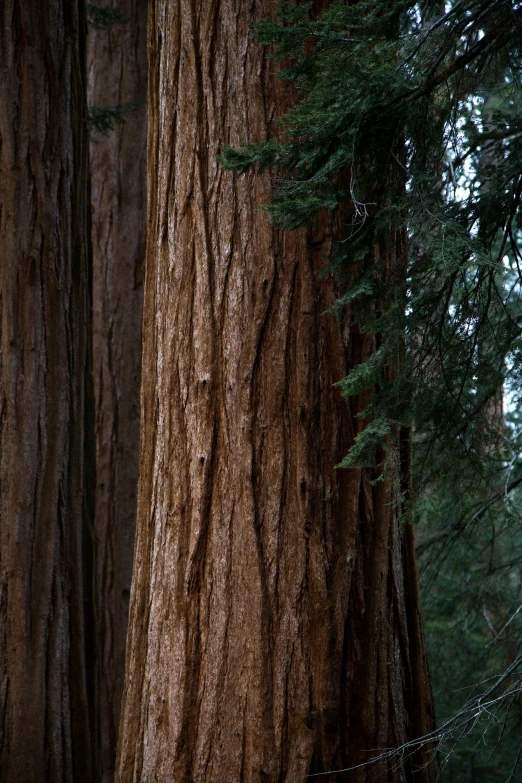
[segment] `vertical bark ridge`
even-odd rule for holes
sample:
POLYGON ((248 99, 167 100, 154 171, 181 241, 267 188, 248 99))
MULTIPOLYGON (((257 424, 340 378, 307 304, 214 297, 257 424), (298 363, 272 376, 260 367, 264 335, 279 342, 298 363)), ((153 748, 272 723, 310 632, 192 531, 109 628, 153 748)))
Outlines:
MULTIPOLYGON (((390 462, 388 478, 373 484, 376 471, 335 471, 363 423, 357 417, 366 400, 344 401, 333 384, 375 349, 374 339, 360 334, 347 317, 343 323, 323 314, 336 300, 334 281, 317 277, 337 228, 322 217, 316 230, 281 234, 259 207, 270 200, 269 176, 235 177, 221 170, 215 160, 221 145, 264 139, 290 99, 287 87, 278 82, 248 28, 250 20, 270 13, 269 0, 247 3, 153 0, 149 14, 150 95, 148 240, 145 283, 141 453, 138 519, 125 684, 117 768, 118 781, 218 781, 303 783, 307 774, 359 763, 380 749, 414 736, 419 729, 404 699, 413 625, 406 622, 397 463, 390 462)), ((354 781, 427 781, 427 774, 381 764, 356 771, 354 781)), ((384 264, 393 265, 395 248, 382 250, 384 264)))
POLYGON ((90 268, 91 264, 84 38, 86 25, 84 2, 51 1, 18 3, 8 0, 0 5, 0 291, 1 330, 0 373, 0 626, 0 779, 7 781, 91 781, 96 775, 96 741, 94 680, 92 582, 93 453, 90 318, 90 268))
POLYGON ((112 0, 103 6, 121 11, 128 20, 105 29, 88 28, 88 97, 90 106, 114 106, 136 102, 138 108, 105 137, 93 130, 90 148, 92 186, 94 297, 94 366, 96 409, 97 490, 95 524, 98 558, 97 581, 97 611, 100 630, 101 664, 100 698, 101 716, 102 779, 112 781, 122 691, 136 512, 139 451, 139 413, 143 263, 145 251, 146 134, 146 36, 147 0, 112 0))

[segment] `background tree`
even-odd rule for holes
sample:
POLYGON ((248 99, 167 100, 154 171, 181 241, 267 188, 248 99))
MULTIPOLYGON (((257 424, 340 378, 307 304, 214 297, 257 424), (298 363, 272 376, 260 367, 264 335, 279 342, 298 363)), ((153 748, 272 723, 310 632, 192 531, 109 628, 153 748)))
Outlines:
MULTIPOLYGON (((149 15, 149 203, 144 315, 143 411, 137 533, 117 780, 304 781, 307 774, 362 764, 351 776, 354 781, 426 781, 430 770, 415 764, 427 757, 364 765, 381 748, 395 747, 432 728, 431 700, 421 630, 411 527, 398 525, 409 489, 408 429, 388 428, 386 455, 379 446, 375 466, 335 471, 362 428, 360 415, 373 393, 356 394, 348 405, 333 384, 379 349, 379 333, 363 334, 348 314, 344 322, 323 315, 340 295, 332 276, 317 278, 333 239, 356 205, 351 199, 336 223, 324 215, 315 226, 287 235, 274 228, 258 206, 270 200, 269 177, 238 178, 221 170, 215 158, 222 145, 265 139, 294 96, 276 77, 249 31, 248 22, 271 11, 271 2, 245 4, 154 1, 149 15)), ((369 252, 382 267, 381 290, 405 273, 405 234, 390 223, 369 252)), ((383 299, 384 312, 394 303, 383 299)))
POLYGON ((89 6, 88 67, 88 98, 90 106, 91 140, 90 144, 93 254, 93 309, 94 373, 97 474, 95 528, 97 547, 97 611, 100 628, 101 671, 100 692, 102 763, 103 780, 112 780, 124 673, 125 649, 135 527, 139 448, 139 404, 141 361, 142 273, 145 250, 146 127, 146 0, 116 0, 101 7, 89 6))
POLYGON ((97 777, 96 758, 97 747, 94 657, 92 531, 94 504, 94 430, 91 364, 90 301, 91 257, 85 55, 85 3, 57 0, 29 0, 23 3, 6 0, 0 4, 0 307, 1 311, 0 417, 0 779, 7 781, 91 781, 97 777))

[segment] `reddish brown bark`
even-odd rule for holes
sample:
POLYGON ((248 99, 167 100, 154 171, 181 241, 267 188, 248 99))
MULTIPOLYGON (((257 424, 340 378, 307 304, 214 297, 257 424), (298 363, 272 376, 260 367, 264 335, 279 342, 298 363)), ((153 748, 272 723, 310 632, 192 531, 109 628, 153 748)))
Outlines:
POLYGON ((94 471, 90 326, 90 240, 85 68, 85 6, 80 0, 3 0, 0 7, 0 292, 1 329, 0 394, 0 780, 27 783, 95 780, 93 627, 92 618, 92 525, 94 471))
MULTIPOLYGON (((303 231, 282 235, 259 208, 271 198, 268 176, 236 178, 215 163, 220 144, 263 140, 289 100, 248 29, 249 21, 272 11, 269 0, 249 3, 152 0, 149 19, 149 171, 148 244, 145 283, 141 453, 137 535, 117 773, 118 781, 303 782, 308 774, 363 763, 379 748, 395 746, 431 727, 431 699, 419 616, 418 595, 411 541, 401 535, 400 459, 392 460, 385 480, 372 484, 375 473, 360 470, 336 471, 334 466, 346 454, 362 422, 356 416, 364 400, 346 402, 332 385, 374 349, 373 339, 323 313, 335 301, 334 281, 316 277, 330 243, 327 224, 310 235, 303 231)), ((351 773, 351 782, 429 781, 427 770, 414 774, 410 765, 375 764, 351 773)), ((381 251, 383 266, 397 265, 400 242, 381 251)))
POLYGON ((100 30, 90 27, 88 41, 89 105, 94 106, 111 106, 134 103, 142 105, 106 137, 94 132, 90 148, 93 216, 94 360, 97 475, 95 524, 98 561, 97 611, 100 630, 101 673, 100 694, 102 759, 103 780, 112 780, 124 671, 125 649, 134 539, 139 452, 139 414, 142 296, 142 268, 145 250, 146 131, 146 0, 114 0, 103 5, 125 13, 128 22, 100 30))

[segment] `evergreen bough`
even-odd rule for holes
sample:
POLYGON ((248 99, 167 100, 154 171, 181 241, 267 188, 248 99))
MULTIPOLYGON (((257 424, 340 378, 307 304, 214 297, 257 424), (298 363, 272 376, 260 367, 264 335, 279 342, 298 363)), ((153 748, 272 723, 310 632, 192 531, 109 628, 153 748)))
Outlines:
POLYGON ((103 136, 107 136, 115 129, 117 125, 123 124, 129 116, 133 114, 139 109, 141 104, 137 101, 123 104, 90 106, 88 110, 88 120, 91 133, 97 133, 103 136))

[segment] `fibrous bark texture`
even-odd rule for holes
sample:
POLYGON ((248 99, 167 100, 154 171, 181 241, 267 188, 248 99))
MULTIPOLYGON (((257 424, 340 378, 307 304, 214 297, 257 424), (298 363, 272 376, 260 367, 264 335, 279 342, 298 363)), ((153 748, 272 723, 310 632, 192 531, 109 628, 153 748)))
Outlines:
POLYGON ((94 474, 93 413, 90 335, 90 233, 85 68, 85 6, 80 0, 4 0, 0 5, 0 294, 1 329, 0 394, 0 780, 27 783, 95 780, 93 715, 92 524, 94 474))
POLYGON ((147 0, 115 0, 103 6, 123 12, 127 21, 102 29, 89 28, 88 65, 89 105, 99 107, 135 104, 137 109, 105 137, 94 131, 90 148, 93 222, 94 357, 97 475, 95 526, 97 546, 97 611, 100 633, 101 674, 100 691, 102 759, 103 780, 112 780, 124 672, 125 650, 134 540, 139 453, 139 414, 142 304, 142 272, 145 250, 146 158, 146 34, 147 0))
MULTIPOLYGON (((137 533, 117 776, 119 781, 304 783, 307 774, 364 763, 380 748, 393 747, 431 728, 431 701, 420 623, 412 539, 400 531, 401 497, 410 487, 398 474, 408 468, 408 438, 383 480, 373 484, 371 470, 335 471, 362 424, 356 416, 365 400, 344 401, 332 385, 374 350, 373 339, 323 313, 335 302, 334 281, 316 276, 330 245, 332 227, 281 235, 259 206, 271 200, 268 176, 233 177, 215 162, 220 145, 264 140, 289 98, 250 31, 248 22, 273 10, 269 0, 245 3, 232 0, 153 0, 150 5, 149 46, 148 238, 145 281, 141 456, 137 533)), ((427 781, 427 769, 415 772, 412 764, 378 763, 350 773, 351 783, 427 781)), ((381 250, 383 269, 401 264, 401 243, 381 250)))

